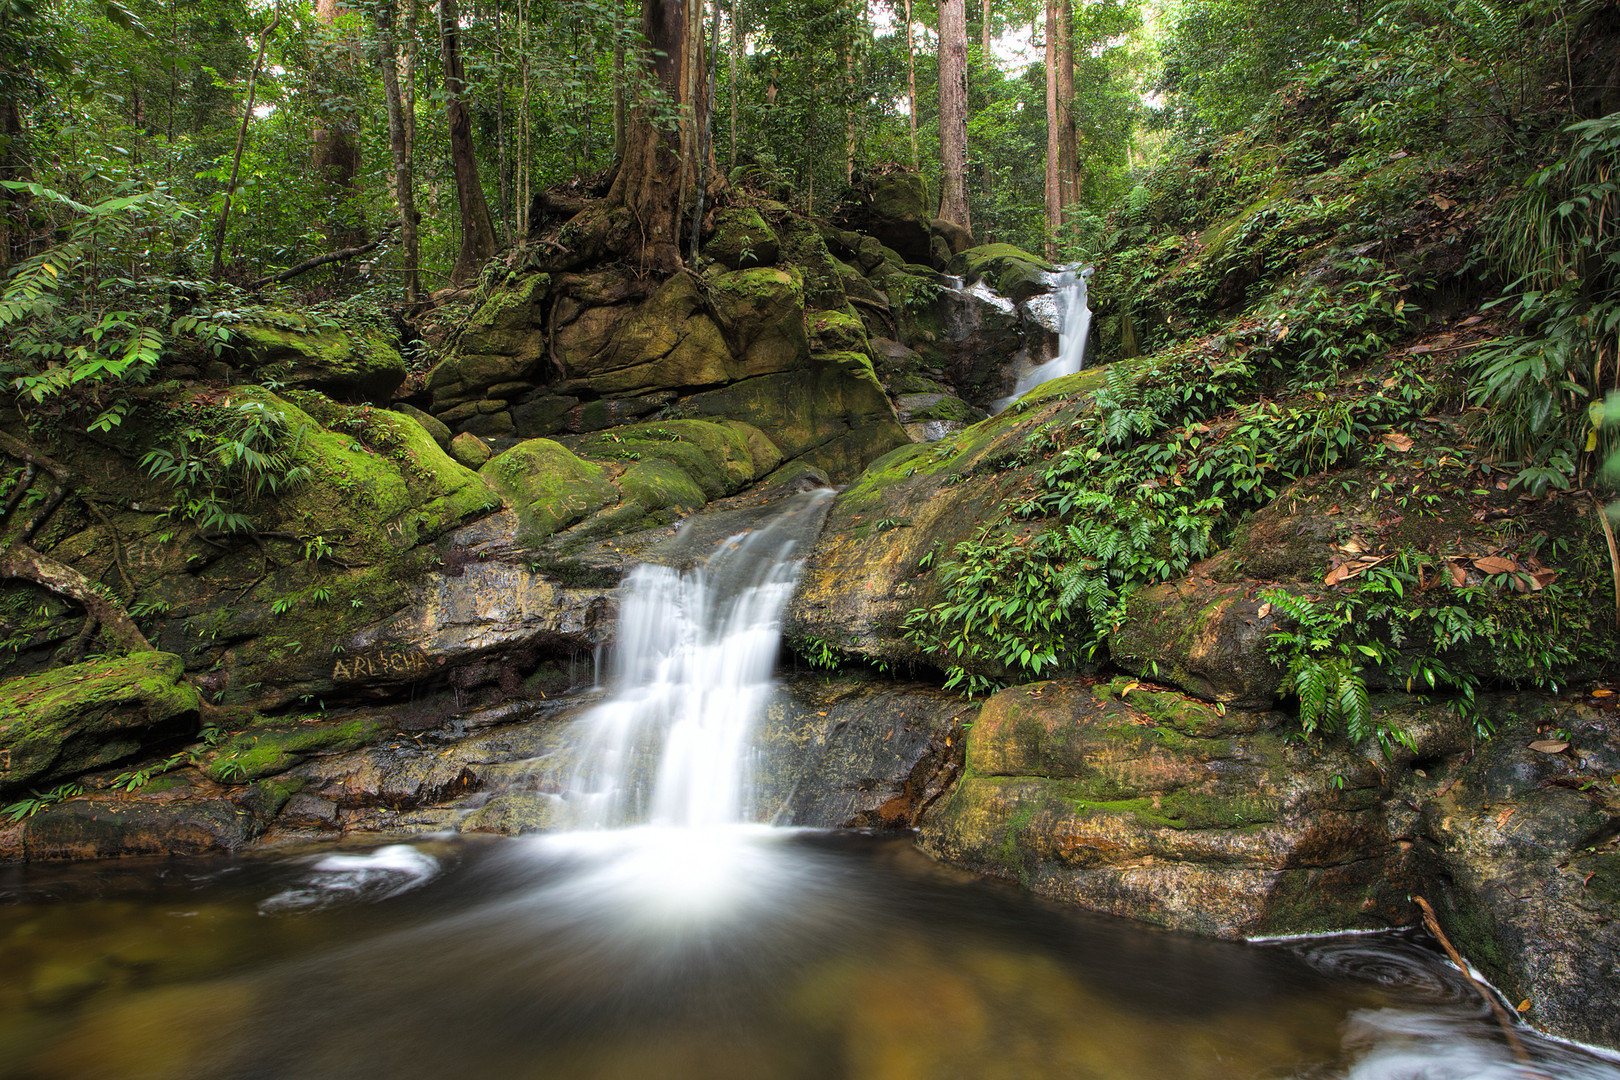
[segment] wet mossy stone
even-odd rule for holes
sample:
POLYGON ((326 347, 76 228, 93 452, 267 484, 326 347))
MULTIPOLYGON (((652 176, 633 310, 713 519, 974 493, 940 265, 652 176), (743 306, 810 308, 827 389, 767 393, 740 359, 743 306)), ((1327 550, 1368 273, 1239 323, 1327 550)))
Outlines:
POLYGON ((492 487, 512 503, 520 521, 519 542, 535 543, 618 501, 618 493, 603 466, 583 460, 561 444, 548 439, 529 439, 489 460, 479 471, 492 487))
POLYGON ((947 268, 948 273, 961 278, 968 285, 983 281, 1001 295, 1018 302, 1051 290, 1044 275, 1056 272, 1057 266, 1010 244, 988 244, 962 251, 951 259, 947 268))
POLYGON ((475 388, 526 378, 535 368, 545 353, 546 337, 540 330, 543 305, 549 294, 550 274, 530 274, 521 276, 499 288, 470 316, 452 354, 430 374, 429 387, 437 390, 457 382, 475 388))
POLYGON ((217 783, 246 783, 286 771, 315 753, 333 753, 356 749, 377 740, 384 732, 381 722, 371 717, 292 726, 269 726, 250 728, 233 736, 218 747, 204 768, 205 774, 217 783))
POLYGON ((417 422, 441 448, 448 450, 453 435, 448 426, 430 414, 401 401, 393 405, 393 410, 417 422))
POLYGON ((747 425, 695 420, 673 420, 618 428, 610 432, 571 440, 574 450, 584 458, 613 462, 667 461, 682 470, 710 500, 734 493, 756 477, 755 452, 751 449, 747 425))
POLYGON ((714 234, 703 247, 703 253, 732 270, 771 265, 777 261, 779 254, 779 242, 776 234, 753 207, 729 207, 716 214, 714 234))
POLYGON ((619 485, 625 501, 634 503, 648 513, 666 509, 685 511, 698 509, 708 501, 705 493, 691 477, 674 462, 655 458, 637 462, 630 466, 620 478, 619 485))
POLYGON ((715 275, 708 280, 709 299, 733 356, 741 362, 733 377, 746 377, 804 367, 810 349, 805 317, 804 275, 796 268, 783 269, 763 267, 715 275))
POLYGON ((385 402, 406 377, 407 368, 396 347, 381 334, 330 328, 317 331, 306 331, 251 323, 233 328, 233 351, 237 363, 263 378, 274 378, 287 385, 317 390, 343 400, 385 402))
POLYGON ((278 410, 295 437, 289 440, 293 464, 306 468, 309 480, 266 505, 267 522, 280 530, 344 538, 340 549, 346 559, 379 560, 498 507, 498 499, 479 475, 451 459, 419 423, 392 412, 342 405, 316 393, 289 392, 281 397, 251 386, 234 392, 278 410))
POLYGON ((874 238, 899 253, 906 261, 927 262, 930 258, 931 239, 926 181, 919 173, 902 169, 879 175, 871 174, 858 177, 834 216, 837 224, 874 238))
POLYGON ((170 653, 146 652, 109 660, 87 662, 0 683, 0 793, 42 785, 110 764, 138 752, 152 738, 188 733, 194 726, 200 702, 198 690, 183 681, 182 657, 170 653))
POLYGON ((807 313, 811 345, 815 352, 840 352, 851 351, 864 353, 868 351, 868 342, 865 326, 849 307, 842 310, 815 310, 807 313))
POLYGON ((450 445, 449 449, 452 457, 464 466, 473 469, 478 469, 490 459, 492 452, 488 444, 474 434, 464 432, 455 436, 450 445))

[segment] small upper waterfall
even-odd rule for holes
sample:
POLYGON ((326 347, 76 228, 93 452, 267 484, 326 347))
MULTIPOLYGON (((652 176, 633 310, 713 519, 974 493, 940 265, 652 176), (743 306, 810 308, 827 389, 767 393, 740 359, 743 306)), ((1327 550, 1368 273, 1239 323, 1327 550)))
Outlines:
POLYGON ((798 579, 803 557, 794 558, 807 529, 818 526, 830 489, 793 496, 767 526, 728 538, 702 566, 683 572, 650 563, 637 567, 626 579, 609 697, 584 717, 568 799, 581 807, 576 823, 585 828, 648 824, 671 827, 717 826, 749 820, 752 814, 751 734, 771 692, 780 635, 780 618, 798 579))
POLYGON ((1056 378, 1077 373, 1083 368, 1092 315, 1088 302, 1087 289, 1094 268, 1087 267, 1079 270, 1066 269, 1057 276, 1054 293, 1058 310, 1060 331, 1058 353, 1053 359, 1034 367, 1019 377, 1012 395, 1006 401, 1010 403, 1037 386, 1056 378))

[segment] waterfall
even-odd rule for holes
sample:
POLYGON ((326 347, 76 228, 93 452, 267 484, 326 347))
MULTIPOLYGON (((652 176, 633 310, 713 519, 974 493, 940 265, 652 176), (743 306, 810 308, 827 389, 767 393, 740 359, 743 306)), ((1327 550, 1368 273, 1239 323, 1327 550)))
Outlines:
POLYGON ((807 529, 819 526, 829 489, 793 496, 766 527, 728 537, 702 565, 684 572, 649 563, 636 567, 626 579, 608 699, 584 716, 568 798, 579 807, 576 824, 587 829, 645 824, 684 828, 725 825, 752 819, 752 731, 771 693, 780 635, 780 618, 799 576, 803 558, 793 558, 807 529))
POLYGON ((1088 305, 1087 286, 1094 269, 1087 267, 1080 270, 1066 269, 1057 277, 1054 291, 1060 318, 1060 342, 1057 356, 1029 370, 1018 379, 1013 393, 1005 402, 1010 403, 1041 384, 1059 377, 1074 374, 1083 369, 1092 313, 1088 305))

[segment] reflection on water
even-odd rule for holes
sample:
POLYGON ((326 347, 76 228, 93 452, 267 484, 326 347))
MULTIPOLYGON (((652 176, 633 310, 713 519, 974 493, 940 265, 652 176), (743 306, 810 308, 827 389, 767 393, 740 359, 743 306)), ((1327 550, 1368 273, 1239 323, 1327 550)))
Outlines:
MULTIPOLYGON (((735 827, 691 830, 649 828, 500 840, 433 841, 305 858, 18 868, 0 872, 0 1078, 554 1077, 795 1078, 1348 1078, 1383 1080, 1524 1077, 1492 1020, 1460 976, 1401 934, 1245 946, 1199 940, 1054 907, 1012 888, 976 881, 933 864, 901 839, 735 827)), ((1613 1063, 1523 1034, 1544 1076, 1620 1078, 1613 1063)))

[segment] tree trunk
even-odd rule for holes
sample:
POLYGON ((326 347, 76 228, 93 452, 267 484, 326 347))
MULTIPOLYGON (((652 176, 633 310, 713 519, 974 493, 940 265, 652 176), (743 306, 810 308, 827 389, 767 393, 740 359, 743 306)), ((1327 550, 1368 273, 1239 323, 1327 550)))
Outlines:
POLYGON ((942 0, 939 7, 939 99, 940 147, 942 178, 941 217, 971 231, 971 224, 966 184, 967 150, 967 26, 964 0, 942 0))
POLYGON ((223 248, 234 193, 239 177, 240 166, 249 122, 252 116, 256 85, 268 43, 281 18, 279 5, 271 20, 261 32, 253 67, 249 79, 235 146, 231 173, 213 238, 212 273, 216 279, 222 278, 224 273, 223 248))
POLYGON ((622 0, 615 0, 613 28, 614 40, 613 69, 613 155, 615 160, 621 160, 625 151, 627 132, 627 106, 625 94, 626 78, 624 30, 624 12, 622 0))
POLYGON ((920 168, 920 162, 918 142, 918 104, 916 84, 914 41, 911 0, 905 0, 904 8, 906 27, 906 42, 908 77, 909 122, 912 169, 916 170, 920 168))
POLYGON ((991 70, 995 66, 992 52, 991 33, 991 0, 982 0, 981 11, 981 36, 982 62, 986 70, 991 70))
POLYGON ((731 0, 730 9, 729 59, 730 131, 730 155, 729 164, 733 169, 737 165, 738 145, 738 110, 739 106, 738 67, 739 53, 742 47, 737 9, 739 0, 731 0))
POLYGON ((1057 15, 1056 72, 1057 119, 1060 139, 1059 176, 1060 200, 1065 222, 1079 201, 1078 140, 1073 109, 1075 97, 1072 0, 1054 0, 1057 15))
MULTIPOLYGON (((367 232, 364 221, 355 208, 356 186, 360 163, 359 147, 350 132, 348 119, 338 114, 318 119, 312 137, 314 174, 320 202, 327 207, 326 232, 332 248, 352 247, 362 242, 367 232)), ((316 0, 315 11, 317 21, 325 25, 334 36, 337 17, 344 11, 338 0, 316 0)), ((333 61, 338 68, 353 64, 349 46, 339 43, 334 50, 333 61)), ((341 113, 346 103, 328 89, 319 95, 321 100, 337 107, 336 111, 341 113)))
POLYGON ((1061 151, 1059 129, 1057 95, 1057 6, 1062 0, 1045 0, 1045 95, 1047 131, 1045 182, 1045 220, 1046 232, 1045 253, 1049 259, 1056 257, 1058 235, 1062 222, 1062 202, 1060 176, 1061 151))
POLYGON ((390 0, 386 0, 376 7, 375 15, 379 38, 380 65, 387 106, 389 136, 394 170, 394 193, 399 212, 405 276, 406 303, 415 304, 419 299, 417 216, 414 200, 414 183, 397 64, 397 49, 394 27, 395 13, 390 0))
POLYGON ((469 116, 465 101, 465 75, 460 50, 459 15, 456 0, 439 0, 439 24, 451 154, 460 212, 461 241, 452 275, 454 282, 466 283, 480 271, 484 262, 496 252, 496 241, 486 201, 479 178, 469 116))
POLYGON ((706 85, 699 77, 704 47, 700 18, 691 19, 688 5, 696 0, 645 0, 642 9, 642 32, 651 50, 645 59, 647 74, 676 113, 673 130, 659 124, 654 101, 637 102, 627 125, 626 148, 608 202, 629 208, 634 221, 632 251, 648 268, 669 274, 683 266, 679 247, 685 203, 698 184, 698 135, 708 110, 706 85))

